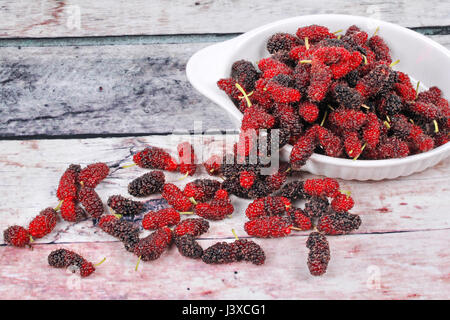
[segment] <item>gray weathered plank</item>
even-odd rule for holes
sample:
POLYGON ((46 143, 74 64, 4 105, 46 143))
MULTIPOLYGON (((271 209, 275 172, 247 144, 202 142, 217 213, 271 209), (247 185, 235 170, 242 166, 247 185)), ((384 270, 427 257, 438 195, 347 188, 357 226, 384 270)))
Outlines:
POLYGON ((0 58, 3 62, 0 66, 0 135, 7 136, 47 134, 45 135, 100 133, 152 133, 171 132, 175 129, 193 130, 193 120, 202 120, 204 128, 233 129, 234 126, 227 114, 193 89, 187 80, 185 74, 185 65, 188 59, 194 52, 208 44, 180 44, 170 45, 76 47, 0 48, 0 58))
POLYGON ((198 0, 176 0, 172 1, 156 0, 150 2, 143 0, 115 1, 66 0, 62 1, 44 0, 35 2, 6 0, 2 2, 0 16, 0 37, 57 37, 123 35, 144 35, 206 33, 244 32, 261 25, 281 19, 302 15, 331 13, 348 14, 371 17, 399 24, 408 27, 448 25, 450 6, 449 1, 441 0, 424 1, 420 0, 382 1, 365 1, 356 3, 351 0, 335 0, 327 1, 307 0, 300 3, 291 0, 267 1, 221 0, 212 1, 198 0))
MULTIPOLYGON (((185 75, 185 65, 191 54, 211 43, 187 43, 174 45, 166 44, 105 46, 29 47, 0 47, 0 136, 43 135, 167 133, 175 129, 192 130, 194 120, 201 121, 203 129, 234 129, 235 125, 220 108, 198 93, 188 82, 185 75)), ((430 37, 450 49, 450 35, 430 37)))

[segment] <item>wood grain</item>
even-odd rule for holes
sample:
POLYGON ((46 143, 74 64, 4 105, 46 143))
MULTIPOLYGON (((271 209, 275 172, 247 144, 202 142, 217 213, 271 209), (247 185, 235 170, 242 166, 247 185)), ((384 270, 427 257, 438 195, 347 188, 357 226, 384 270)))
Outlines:
POLYGON ((403 0, 394 2, 388 1, 364 1, 357 4, 350 0, 316 1, 312 0, 302 1, 300 6, 289 0, 282 0, 275 3, 267 0, 252 2, 241 0, 218 0, 214 1, 198 0, 177 0, 171 1, 155 0, 150 3, 144 0, 114 1, 113 2, 80 0, 45 0, 32 2, 7 0, 2 2, 0 17, 0 36, 5 38, 28 37, 64 37, 126 35, 142 35, 243 32, 267 23, 294 16, 324 13, 348 14, 371 17, 410 27, 448 25, 450 6, 448 1, 439 0, 425 1, 417 0, 411 1, 403 0))
POLYGON ((193 130, 194 120, 203 120, 203 129, 231 129, 235 128, 228 115, 192 88, 185 75, 185 64, 193 53, 208 44, 180 44, 176 45, 147 45, 78 47, 0 48, 0 58, 3 62, 0 66, 0 78, 2 83, 0 93, 0 136, 38 135, 57 135, 115 133, 171 133, 174 129, 193 130))
MULTIPOLYGON (((102 46, 32 47, 0 47, 0 58, 3 62, 0 66, 0 137, 44 135, 52 136, 82 134, 136 134, 169 133, 176 129, 183 130, 194 130, 194 121, 202 121, 203 130, 234 130, 236 126, 225 112, 220 108, 198 93, 188 82, 185 75, 185 66, 191 54, 211 43, 186 43, 174 45, 165 44, 102 46)), ((430 36, 450 49, 450 36, 430 36)))

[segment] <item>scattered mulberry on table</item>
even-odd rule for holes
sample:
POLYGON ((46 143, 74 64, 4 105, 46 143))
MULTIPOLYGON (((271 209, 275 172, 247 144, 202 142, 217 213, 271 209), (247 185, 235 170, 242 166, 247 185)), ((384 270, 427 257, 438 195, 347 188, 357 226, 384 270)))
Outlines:
POLYGON ((291 231, 290 227, 292 226, 290 219, 286 217, 274 216, 270 216, 266 217, 261 217, 250 220, 245 223, 244 228, 248 235, 257 237, 266 238, 274 238, 287 236, 291 231))
POLYGON ((283 186, 280 192, 280 196, 282 196, 291 200, 291 201, 304 199, 309 196, 304 192, 303 185, 303 181, 294 181, 289 183, 288 183, 283 186))
POLYGON ((317 144, 315 140, 308 136, 304 135, 305 136, 300 137, 296 143, 293 147, 290 156, 290 164, 294 170, 299 170, 303 166, 313 153, 315 148, 317 144))
POLYGON ((228 195, 227 191, 221 189, 216 192, 214 197, 210 203, 198 203, 194 209, 195 213, 203 218, 211 220, 221 220, 233 213, 234 209, 233 205, 232 205, 228 195))
POLYGON ((59 200, 72 199, 77 199, 78 183, 78 175, 81 170, 81 166, 72 164, 64 173, 60 179, 59 184, 57 191, 57 196, 59 200))
POLYGON ((329 211, 330 206, 329 202, 327 198, 323 198, 312 196, 314 197, 312 197, 306 201, 305 205, 304 212, 308 217, 320 217, 327 214, 329 211))
POLYGON ((176 210, 182 212, 187 212, 192 208, 192 204, 188 197, 186 197, 183 193, 176 185, 169 183, 164 185, 163 189, 162 196, 168 203, 170 205, 176 210))
POLYGON ((179 144, 178 143, 177 150, 179 157, 179 169, 180 173, 185 174, 187 174, 191 176, 196 172, 197 166, 197 158, 196 158, 193 146, 188 142, 183 142, 179 144))
POLYGON ((66 268, 70 266, 75 266, 79 268, 81 277, 86 277, 93 273, 95 269, 94 265, 90 262, 86 260, 80 255, 72 251, 65 249, 58 249, 51 252, 48 257, 48 262, 50 266, 57 268, 66 268))
POLYGON ((218 175, 222 172, 220 170, 222 161, 222 157, 221 157, 218 155, 212 155, 211 157, 206 160, 203 164, 206 170, 209 175, 218 175))
POLYGON ((139 227, 132 223, 123 219, 120 219, 113 215, 108 215, 101 218, 98 224, 101 229, 105 232, 114 237, 120 240, 124 245, 127 251, 133 252, 135 246, 139 240, 139 234, 140 232, 139 227))
POLYGON ((317 226, 318 230, 326 234, 335 235, 345 234, 358 229, 361 224, 361 219, 359 215, 351 214, 347 212, 340 213, 332 213, 321 217, 318 222, 317 226))
POLYGON ((289 199, 284 197, 276 196, 266 196, 268 197, 259 198, 250 203, 247 208, 245 212, 246 216, 250 219, 266 216, 277 216, 286 214, 289 210, 291 203, 289 199))
POLYGON ((288 213, 290 219, 294 227, 299 228, 303 230, 308 230, 312 228, 312 225, 311 218, 306 215, 304 211, 299 208, 291 208, 288 213))
POLYGON ((151 211, 145 214, 142 221, 142 225, 144 229, 149 230, 154 230, 166 226, 172 226, 177 224, 180 220, 180 214, 175 209, 171 208, 166 208, 155 212, 151 211))
POLYGON ((240 184, 243 188, 248 189, 252 187, 255 181, 256 177, 255 173, 250 171, 241 171, 239 177, 240 184))
POLYGON ((223 264, 237 261, 237 258, 232 246, 226 242, 218 242, 204 250, 202 257, 202 261, 208 264, 223 264))
POLYGON ((109 175, 109 167, 104 163, 100 162, 98 163, 90 164, 80 172, 78 177, 78 181, 85 186, 92 188, 94 188, 109 175))
POLYGON ((180 237, 187 234, 197 237, 204 233, 208 231, 209 227, 209 222, 206 220, 202 218, 188 218, 183 220, 175 226, 174 230, 174 234, 179 237, 180 237))
POLYGON ((146 261, 150 261, 158 259, 167 247, 169 247, 173 239, 172 230, 166 227, 161 227, 163 228, 158 229, 148 236, 139 240, 139 241, 134 248, 134 254, 138 256, 141 260, 146 261))
POLYGON ((309 236, 306 243, 307 248, 310 250, 308 256, 307 264, 310 272, 312 276, 318 276, 322 275, 326 272, 327 268, 330 258, 330 250, 328 242, 325 237, 325 236, 318 232, 312 232, 309 236))
POLYGON ((189 234, 188 234, 178 237, 174 237, 174 242, 177 248, 181 255, 189 258, 198 259, 202 257, 203 253, 203 249, 200 245, 196 240, 195 237, 189 234))
POLYGON ((128 193, 133 196, 138 197, 144 197, 148 196, 152 194, 161 192, 165 181, 165 174, 161 171, 153 171, 146 173, 130 182, 128 186, 128 193))
POLYGON ((256 265, 260 265, 264 264, 266 257, 264 251, 258 244, 253 241, 245 239, 240 239, 231 243, 232 251, 235 252, 236 260, 239 261, 248 261, 256 265))
POLYGON ((54 228, 58 220, 57 212, 53 208, 49 207, 41 211, 38 216, 37 216, 30 222, 28 227, 28 231, 33 238, 41 238, 50 233, 54 228))
POLYGON ((79 200, 88 214, 93 218, 97 218, 101 216, 103 214, 104 210, 103 204, 99 196, 96 191, 92 188, 86 187, 82 187, 79 192, 79 200))
POLYGON ((177 162, 164 150, 162 148, 151 146, 144 149, 140 151, 133 156, 133 160, 138 166, 142 168, 153 169, 165 170, 170 171, 176 171, 178 167, 177 162))
POLYGON ((65 221, 72 222, 78 222, 86 219, 88 215, 87 214, 85 210, 80 206, 76 200, 75 200, 68 199, 64 200, 61 206, 60 211, 61 216, 65 221))
POLYGON ((109 197, 107 201, 107 205, 117 214, 122 215, 128 215, 133 216, 139 214, 142 210, 144 206, 144 203, 139 201, 135 201, 130 199, 128 199, 120 195, 113 195, 109 197))
POLYGON ((354 201, 351 196, 345 194, 339 193, 337 196, 332 199, 331 204, 332 209, 336 212, 340 213, 347 212, 352 209, 354 205, 354 201))
POLYGON ((14 225, 15 226, 11 226, 4 230, 3 235, 3 236, 5 243, 18 247, 24 247, 25 245, 29 245, 30 241, 30 235, 27 229, 24 229, 26 228, 20 226, 14 225))

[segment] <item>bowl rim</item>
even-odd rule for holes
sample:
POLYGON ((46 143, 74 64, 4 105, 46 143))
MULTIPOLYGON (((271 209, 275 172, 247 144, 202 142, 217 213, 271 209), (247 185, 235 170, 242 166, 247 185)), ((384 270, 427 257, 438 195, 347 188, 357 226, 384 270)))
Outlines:
MULTIPOLYGON (((252 38, 265 31, 276 27, 283 24, 288 24, 297 21, 307 19, 331 19, 335 18, 340 19, 351 19, 369 22, 381 25, 387 25, 393 28, 399 29, 409 34, 413 37, 418 38, 442 53, 450 59, 450 50, 426 36, 408 28, 389 22, 369 17, 355 15, 337 14, 315 14, 311 15, 302 15, 279 20, 257 27, 231 39, 214 44, 205 48, 234 43, 237 49, 247 40, 252 38)), ((325 155, 317 153, 313 153, 309 160, 319 163, 335 165, 342 167, 364 168, 368 167, 372 168, 396 165, 405 165, 410 163, 427 159, 450 150, 450 142, 446 144, 436 147, 429 151, 411 155, 401 158, 396 158, 375 160, 339 158, 325 155)), ((293 145, 289 144, 279 149, 283 151, 291 152, 293 145)), ((233 118, 236 118, 236 113, 222 106, 233 118)), ((237 120, 241 120, 243 114, 233 103, 233 106, 241 116, 237 120)), ((205 95, 211 99, 210 94, 205 95)), ((203 90, 199 90, 204 94, 203 90)), ((353 24, 358 24, 358 21, 353 24)))

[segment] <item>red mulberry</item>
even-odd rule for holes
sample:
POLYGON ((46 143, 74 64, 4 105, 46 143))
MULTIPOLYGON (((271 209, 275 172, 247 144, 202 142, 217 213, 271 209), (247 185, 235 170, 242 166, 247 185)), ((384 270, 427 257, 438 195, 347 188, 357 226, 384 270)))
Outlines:
POLYGON ((61 216, 65 221, 74 222, 78 222, 86 219, 87 218, 87 214, 83 208, 76 202, 78 201, 66 199, 62 204, 61 208, 60 209, 61 216))
POLYGON ((292 224, 289 219, 285 217, 275 216, 270 216, 268 217, 261 217, 250 220, 245 223, 244 228, 248 235, 257 237, 266 238, 274 238, 287 236, 291 231, 290 226, 291 228, 292 224))
POLYGON ((140 167, 150 169, 155 169, 171 171, 177 171, 178 165, 176 162, 167 152, 160 148, 151 146, 153 147, 148 147, 141 151, 137 153, 133 156, 133 161, 140 167))
POLYGON ((29 245, 30 239, 30 235, 28 231, 24 228, 20 226, 15 225, 9 227, 5 229, 3 235, 5 243, 18 247, 24 247, 25 245, 29 245))
POLYGON ((186 197, 178 187, 173 184, 165 184, 163 188, 162 197, 176 210, 182 212, 187 212, 191 209, 192 205, 188 197, 186 197))
POLYGON ((59 184, 57 191, 57 195, 58 199, 62 200, 69 199, 77 199, 78 183, 78 175, 81 170, 81 166, 72 164, 64 173, 61 178, 59 184))
POLYGON ((99 163, 90 164, 79 173, 78 179, 80 183, 87 187, 94 188, 109 175, 109 167, 104 163, 99 162, 99 163))
POLYGON ((326 272, 327 268, 330 258, 330 251, 329 244, 324 235, 318 232, 312 232, 307 239, 306 246, 310 251, 309 251, 307 264, 311 275, 318 276, 322 275, 326 272))
POLYGON ((40 212, 40 214, 33 219, 30 223, 28 229, 30 235, 34 238, 41 238, 48 234, 53 230, 56 225, 58 218, 56 211, 53 208, 49 207, 40 212))

